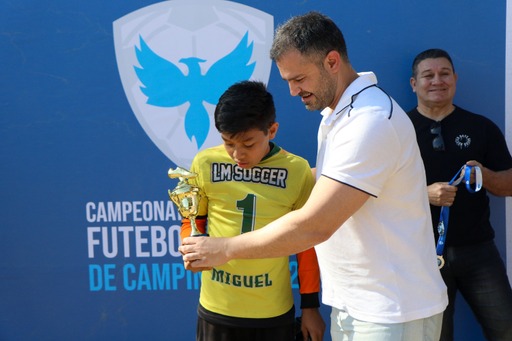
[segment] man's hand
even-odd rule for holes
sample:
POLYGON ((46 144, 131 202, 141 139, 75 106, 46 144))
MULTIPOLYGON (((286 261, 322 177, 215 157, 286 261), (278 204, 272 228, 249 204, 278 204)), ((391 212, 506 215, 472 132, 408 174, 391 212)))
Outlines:
MULTIPOLYGON (((476 166, 480 168, 483 173, 484 168, 482 164, 474 160, 473 160, 466 162, 466 165, 475 167, 476 166)), ((470 184, 474 184, 475 182, 475 169, 473 168, 470 175, 470 184)), ((463 173, 463 177, 465 174, 466 168, 465 167, 463 173)))
POLYGON ((431 184, 427 187, 429 200, 430 204, 436 206, 452 206, 453 202, 454 202, 457 190, 457 187, 450 185, 446 182, 439 182, 431 184))
POLYGON ((210 268, 224 264, 230 260, 227 255, 227 238, 197 237, 188 237, 183 240, 179 250, 183 255, 183 260, 187 269, 191 270, 210 269, 210 268))
POLYGON ((303 335, 304 341, 312 340, 313 341, 322 341, 326 326, 320 313, 318 308, 303 308, 302 311, 302 317, 301 330, 303 335))
MULTIPOLYGON (((466 165, 479 166, 482 172, 482 186, 490 193, 496 196, 504 197, 507 196, 512 196, 512 168, 500 171, 494 171, 490 169, 485 167, 479 162, 474 160, 471 160, 466 163, 466 165)), ((471 179, 471 183, 474 183, 474 174, 472 171, 471 179)))
POLYGON ((195 273, 203 271, 211 270, 213 268, 211 267, 193 267, 191 262, 185 261, 184 262, 184 266, 186 270, 189 270, 195 273))

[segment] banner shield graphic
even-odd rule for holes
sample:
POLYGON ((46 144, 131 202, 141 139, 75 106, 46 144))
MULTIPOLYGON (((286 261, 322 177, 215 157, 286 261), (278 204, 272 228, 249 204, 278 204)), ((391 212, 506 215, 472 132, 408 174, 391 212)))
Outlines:
POLYGON ((271 67, 269 53, 273 36, 273 16, 248 6, 224 0, 176 0, 166 1, 145 7, 120 18, 113 23, 115 52, 120 78, 129 103, 140 124, 156 146, 175 164, 187 168, 198 151, 222 143, 213 121, 213 111, 220 95, 232 84, 240 80, 252 79, 268 83, 271 67))

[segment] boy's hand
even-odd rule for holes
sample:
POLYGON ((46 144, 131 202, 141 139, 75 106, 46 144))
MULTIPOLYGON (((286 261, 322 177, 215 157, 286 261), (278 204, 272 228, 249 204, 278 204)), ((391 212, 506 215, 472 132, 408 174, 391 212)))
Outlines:
POLYGON ((322 341, 326 326, 320 313, 318 308, 303 308, 302 311, 302 317, 301 330, 305 341, 309 340, 316 341, 322 341))

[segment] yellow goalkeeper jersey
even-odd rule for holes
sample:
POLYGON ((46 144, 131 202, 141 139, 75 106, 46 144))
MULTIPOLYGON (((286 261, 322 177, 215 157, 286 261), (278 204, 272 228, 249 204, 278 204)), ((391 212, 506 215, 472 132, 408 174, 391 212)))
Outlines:
MULTIPOLYGON (((307 161, 272 144, 271 152, 256 166, 250 169, 243 169, 237 166, 226 152, 223 145, 207 149, 198 153, 192 162, 191 171, 199 175, 192 181, 202 189, 203 197, 200 202, 199 216, 207 216, 207 231, 211 237, 229 237, 261 228, 283 215, 302 206, 306 201, 314 184, 314 179, 307 161)), ((227 316, 245 318, 269 318, 281 315, 290 310, 293 304, 288 257, 247 260, 233 260, 224 265, 203 272, 200 296, 200 304, 209 311, 227 316)))

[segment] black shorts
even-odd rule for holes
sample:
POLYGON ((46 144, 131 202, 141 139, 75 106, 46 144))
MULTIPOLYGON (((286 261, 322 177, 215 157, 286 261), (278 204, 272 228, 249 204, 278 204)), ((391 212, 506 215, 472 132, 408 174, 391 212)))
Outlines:
POLYGON ((250 328, 234 327, 210 323, 199 317, 197 323, 196 340, 199 341, 295 341, 295 333, 294 322, 288 325, 271 327, 269 328, 250 328))

